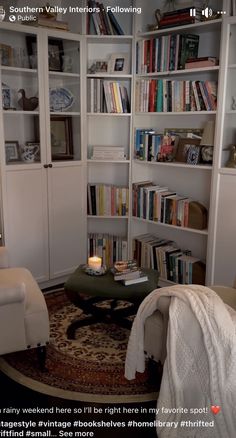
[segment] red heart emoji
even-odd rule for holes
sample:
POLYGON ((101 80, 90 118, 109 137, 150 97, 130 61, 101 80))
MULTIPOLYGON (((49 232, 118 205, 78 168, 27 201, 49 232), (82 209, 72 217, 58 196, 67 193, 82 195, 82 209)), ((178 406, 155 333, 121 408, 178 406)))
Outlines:
POLYGON ((221 407, 216 405, 212 405, 211 408, 212 413, 216 415, 217 414, 220 412, 221 408, 221 407))

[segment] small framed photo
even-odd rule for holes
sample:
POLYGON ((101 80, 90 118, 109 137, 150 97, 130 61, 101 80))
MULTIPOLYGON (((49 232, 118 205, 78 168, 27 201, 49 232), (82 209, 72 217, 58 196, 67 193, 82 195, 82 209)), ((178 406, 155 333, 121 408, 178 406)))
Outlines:
POLYGON ((128 53, 117 53, 111 55, 108 61, 108 73, 113 74, 129 74, 129 57, 128 53))
MULTIPOLYGON (((187 163, 188 158, 190 161, 190 156, 188 157, 189 150, 191 146, 195 146, 199 148, 199 160, 200 158, 200 139, 180 138, 178 144, 174 160, 177 162, 187 163)), ((197 163, 190 163, 188 160, 188 164, 195 164, 197 163)))
POLYGON ((1 43, 0 46, 0 64, 4 66, 12 66, 13 60, 13 50, 11 46, 4 44, 1 43))
POLYGON ((16 162, 21 161, 20 154, 20 150, 18 141, 7 141, 6 140, 5 145, 6 163, 16 162))
POLYGON ((57 160, 64 160, 73 159, 73 141, 72 122, 72 118, 67 116, 54 116, 56 117, 51 117, 50 121, 51 131, 51 143, 52 159, 57 160))
POLYGON ((200 162, 201 154, 201 147, 196 145, 190 145, 190 147, 188 151, 187 160, 187 164, 195 165, 199 163, 200 162))

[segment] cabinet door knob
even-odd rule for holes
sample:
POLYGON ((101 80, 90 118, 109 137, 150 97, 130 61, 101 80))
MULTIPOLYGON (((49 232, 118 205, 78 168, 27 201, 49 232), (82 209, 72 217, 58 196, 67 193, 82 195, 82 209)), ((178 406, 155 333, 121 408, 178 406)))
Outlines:
POLYGON ((50 168, 54 167, 53 166, 51 163, 47 166, 50 168))
POLYGON ((44 164, 44 168, 48 168, 48 164, 44 164))

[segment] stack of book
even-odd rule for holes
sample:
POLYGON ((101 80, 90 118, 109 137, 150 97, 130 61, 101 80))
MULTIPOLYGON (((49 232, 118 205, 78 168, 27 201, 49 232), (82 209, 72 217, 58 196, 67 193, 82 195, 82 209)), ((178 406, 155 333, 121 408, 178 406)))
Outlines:
POLYGON ((159 23, 159 28, 166 28, 184 25, 196 23, 195 22, 201 21, 202 15, 202 10, 193 6, 171 11, 163 14, 161 19, 159 23), (193 13, 194 10, 194 15, 193 13))
POLYGON ((219 61, 216 57, 198 57, 194 58, 191 58, 187 59, 185 65, 185 69, 190 69, 208 67, 213 67, 217 65, 218 65, 219 61))
POLYGON ((114 276, 114 280, 117 281, 122 281, 122 283, 126 286, 138 283, 140 283, 148 281, 148 276, 144 274, 140 268, 138 266, 136 261, 134 260, 130 260, 126 261, 119 261, 114 264, 114 267, 112 271, 114 276))
POLYGON ((89 9, 93 12, 88 12, 87 29, 87 34, 108 35, 125 35, 121 27, 110 8, 106 8, 102 3, 97 2, 93 0, 89 0, 88 5, 89 9))
POLYGON ((119 187, 111 185, 105 184, 88 184, 88 215, 105 216, 128 216, 129 193, 129 189, 125 187, 119 187))
POLYGON ((96 255, 102 258, 104 264, 108 267, 113 266, 116 261, 121 260, 127 260, 128 256, 128 248, 127 239, 121 236, 111 235, 104 233, 88 233, 88 251, 89 257, 96 255))
POLYGON ((143 79, 136 82, 136 112, 178 112, 201 111, 215 111, 217 107, 217 82, 208 80, 202 81, 193 81, 187 80, 183 81, 160 79, 143 79))
POLYGON ((157 72, 171 71, 185 68, 185 63, 188 58, 197 58, 198 54, 199 40, 199 35, 193 34, 173 34, 154 38, 141 40, 137 42, 136 51, 137 51, 136 64, 136 72, 139 74, 143 74, 157 72))
POLYGON ((126 87, 116 81, 110 81, 101 79, 93 78, 88 78, 88 108, 90 112, 101 113, 130 113, 130 108, 128 93, 126 87))
POLYGON ((126 160, 125 152, 124 151, 124 147, 120 146, 93 146, 93 150, 91 158, 93 160, 126 160))
POLYGON ((198 258, 192 256, 190 250, 184 250, 177 246, 175 242, 156 236, 149 234, 145 234, 136 237, 133 242, 134 251, 133 255, 139 266, 158 270, 161 279, 169 280, 175 283, 186 284, 198 284, 205 285, 205 272, 206 268, 205 263, 198 258))
POLYGON ((68 22, 63 21, 59 20, 42 17, 39 16, 36 20, 30 21, 23 21, 23 24, 26 24, 38 27, 44 27, 48 28, 57 29, 68 31, 69 29, 69 27, 68 22))

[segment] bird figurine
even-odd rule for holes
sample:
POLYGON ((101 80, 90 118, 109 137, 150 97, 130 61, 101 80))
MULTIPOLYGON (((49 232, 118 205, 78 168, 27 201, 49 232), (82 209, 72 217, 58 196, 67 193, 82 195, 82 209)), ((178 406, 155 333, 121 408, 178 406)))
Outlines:
POLYGON ((21 89, 17 92, 22 95, 18 101, 19 106, 25 111, 32 111, 36 109, 38 105, 39 101, 38 97, 34 96, 34 97, 27 98, 24 89, 21 89))

